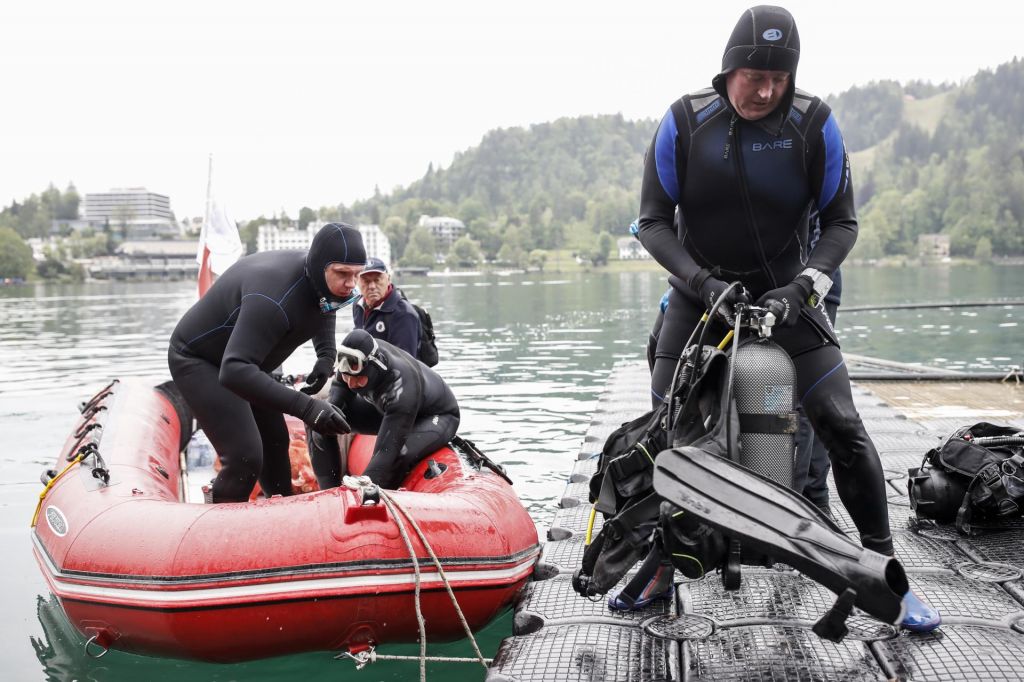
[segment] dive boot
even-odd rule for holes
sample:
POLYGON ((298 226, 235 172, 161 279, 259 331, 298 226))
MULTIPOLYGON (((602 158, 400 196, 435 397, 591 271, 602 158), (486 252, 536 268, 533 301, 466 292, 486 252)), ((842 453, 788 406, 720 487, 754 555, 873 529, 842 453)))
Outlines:
POLYGON ((672 582, 673 570, 672 566, 663 564, 658 549, 654 548, 645 561, 639 572, 622 591, 609 596, 608 605, 612 610, 623 611, 633 611, 642 609, 657 601, 671 598, 673 594, 673 586, 672 582), (657 565, 654 574, 644 582, 645 567, 653 561, 657 565), (638 596, 632 596, 637 588, 641 589, 638 596))
POLYGON ((898 624, 904 617, 904 597, 909 591, 909 584, 902 566, 895 558, 865 549, 849 538, 813 504, 776 482, 717 455, 695 447, 682 447, 661 452, 656 459, 653 482, 656 492, 665 500, 720 532, 742 547, 743 554, 757 553, 788 564, 840 596, 833 618, 836 624, 821 636, 841 639, 845 632, 842 622, 854 606, 887 623, 898 624))
POLYGON ((923 633, 930 632, 941 625, 941 616, 939 611, 922 600, 912 591, 908 590, 902 599, 903 603, 905 614, 899 625, 904 629, 914 632, 923 633))

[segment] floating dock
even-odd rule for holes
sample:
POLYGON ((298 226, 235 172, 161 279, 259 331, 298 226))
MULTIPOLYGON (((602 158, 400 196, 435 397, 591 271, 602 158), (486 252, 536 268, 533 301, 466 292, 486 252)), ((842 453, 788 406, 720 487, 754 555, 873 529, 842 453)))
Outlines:
MULTIPOLYGON (((504 640, 485 679, 494 682, 788 681, 926 680, 932 682, 1024 680, 1024 518, 1004 530, 974 537, 959 536, 953 528, 916 520, 906 495, 907 469, 920 465, 924 453, 957 428, 981 421, 1024 426, 1024 387, 1012 382, 976 382, 948 376, 939 381, 861 381, 853 367, 855 402, 879 452, 889 487, 889 512, 897 553, 915 591, 942 612, 943 626, 932 634, 910 634, 860 614, 849 619, 850 634, 839 645, 816 637, 810 627, 835 601, 834 593, 786 568, 744 568, 740 591, 725 592, 717 572, 699 580, 678 582, 675 600, 658 602, 636 613, 612 612, 603 598, 594 602, 577 595, 570 585, 572 573, 580 566, 589 511, 588 485, 606 436, 647 409, 649 376, 645 364, 618 364, 609 379, 548 533, 533 582, 526 587, 516 608, 512 636, 504 640)), ((840 503, 830 475, 833 514, 838 525, 856 539, 854 526, 840 503)), ((877 368, 868 367, 860 376, 875 376, 877 368)))

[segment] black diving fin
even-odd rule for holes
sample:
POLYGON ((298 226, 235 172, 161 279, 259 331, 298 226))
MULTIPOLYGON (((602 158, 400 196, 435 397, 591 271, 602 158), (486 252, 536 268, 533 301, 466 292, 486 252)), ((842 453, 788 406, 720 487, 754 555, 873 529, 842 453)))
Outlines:
MULTIPOLYGON (((909 586, 903 567, 895 558, 864 549, 841 532, 837 526, 806 500, 784 486, 724 458, 695 447, 683 447, 663 451, 656 457, 653 484, 658 495, 734 540, 739 540, 745 552, 749 550, 788 564, 840 596, 837 606, 849 611, 850 602, 872 616, 891 624, 899 623, 903 615, 902 599, 909 586)), ((815 629, 818 634, 834 640, 837 633, 825 634, 815 629)))

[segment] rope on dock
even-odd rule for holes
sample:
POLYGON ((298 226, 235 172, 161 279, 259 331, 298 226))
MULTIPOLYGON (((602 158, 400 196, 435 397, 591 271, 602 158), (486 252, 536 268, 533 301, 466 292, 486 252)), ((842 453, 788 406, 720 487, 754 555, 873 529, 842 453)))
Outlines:
POLYGON ((1010 300, 996 300, 928 303, 901 303, 849 306, 840 306, 840 310, 844 313, 895 310, 924 309, 982 307, 1019 306, 1024 305, 1024 300, 1018 299, 1010 300))

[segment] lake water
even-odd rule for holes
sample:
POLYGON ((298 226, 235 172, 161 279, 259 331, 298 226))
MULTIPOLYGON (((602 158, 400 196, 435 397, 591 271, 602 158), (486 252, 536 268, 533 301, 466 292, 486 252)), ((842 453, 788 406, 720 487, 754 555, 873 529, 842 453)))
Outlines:
MULTIPOLYGON (((115 680, 136 679, 245 680, 308 679, 406 680, 418 676, 416 663, 379 662, 359 672, 325 652, 233 665, 213 665, 135 656, 113 651, 98 661, 83 655, 82 642, 53 604, 31 552, 29 522, 41 487, 38 475, 52 464, 77 414, 76 406, 116 376, 134 375, 166 380, 166 344, 174 324, 195 299, 194 282, 121 284, 45 285, 0 288, 0 537, 8 558, 0 567, 0 589, 5 616, 0 623, 0 636, 5 642, 5 680, 115 680)), ((428 309, 434 319, 442 360, 437 369, 454 388, 464 415, 460 431, 506 467, 541 534, 550 521, 605 381, 618 360, 639 360, 665 283, 662 272, 548 273, 410 278, 400 283, 408 295, 428 309)), ((1001 370, 1024 363, 1024 308, 1002 306, 965 309, 840 312, 838 324, 845 351, 888 359, 965 370, 1001 370)), ((845 267, 845 306, 1013 298, 1024 296, 1024 267, 933 266, 898 268, 845 267)), ((480 680, 482 669, 464 664, 433 664, 427 667, 430 679, 480 680)), ((488 657, 512 629, 508 613, 491 624, 477 638, 488 657)), ((304 373, 312 367, 313 350, 304 346, 284 365, 287 373, 304 373)), ((467 643, 430 644, 429 654, 472 655, 467 643)), ((381 653, 416 654, 417 645, 383 647, 381 653)), ((341 315, 339 329, 348 328, 348 314, 341 315)))

